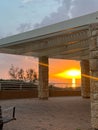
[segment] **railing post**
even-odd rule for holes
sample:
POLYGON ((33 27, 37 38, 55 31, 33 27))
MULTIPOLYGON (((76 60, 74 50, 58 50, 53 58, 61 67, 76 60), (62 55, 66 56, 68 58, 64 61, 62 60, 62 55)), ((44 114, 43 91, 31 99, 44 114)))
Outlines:
POLYGON ((22 90, 22 84, 20 84, 20 90, 22 90))
POLYGON ((0 85, 0 92, 2 90, 1 86, 1 82, 0 85))
POLYGON ((0 130, 3 130, 3 123, 2 114, 2 110, 0 105, 0 130))

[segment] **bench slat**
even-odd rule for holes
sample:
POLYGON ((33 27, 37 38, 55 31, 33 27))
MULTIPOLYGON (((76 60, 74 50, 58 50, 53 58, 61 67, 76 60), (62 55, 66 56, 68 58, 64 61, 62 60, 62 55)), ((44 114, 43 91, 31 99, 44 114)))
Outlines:
POLYGON ((16 120, 16 118, 3 118, 3 124, 7 123, 13 120, 16 120))

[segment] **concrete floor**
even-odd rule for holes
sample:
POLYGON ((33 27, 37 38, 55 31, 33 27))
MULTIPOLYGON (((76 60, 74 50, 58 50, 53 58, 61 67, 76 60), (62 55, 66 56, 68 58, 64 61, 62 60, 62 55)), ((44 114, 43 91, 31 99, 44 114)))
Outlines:
POLYGON ((0 101, 0 105, 4 108, 6 108, 10 106, 15 106, 16 108, 16 116, 17 120, 4 125, 4 130, 91 130, 90 119, 90 100, 88 99, 82 99, 82 97, 55 97, 53 98, 49 98, 49 100, 44 100, 44 101, 36 99, 29 99, 3 100, 0 101))

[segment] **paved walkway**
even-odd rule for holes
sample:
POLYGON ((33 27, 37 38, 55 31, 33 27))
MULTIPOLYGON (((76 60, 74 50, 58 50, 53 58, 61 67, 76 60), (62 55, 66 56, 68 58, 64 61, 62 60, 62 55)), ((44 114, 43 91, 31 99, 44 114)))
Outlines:
POLYGON ((83 99, 80 97, 57 97, 53 98, 49 98, 49 100, 41 101, 43 100, 33 99, 27 99, 9 100, 2 100, 0 101, 0 105, 2 105, 5 109, 5 107, 14 106, 16 107, 16 116, 17 120, 4 125, 4 130, 91 130, 90 121, 90 100, 88 99, 83 99))

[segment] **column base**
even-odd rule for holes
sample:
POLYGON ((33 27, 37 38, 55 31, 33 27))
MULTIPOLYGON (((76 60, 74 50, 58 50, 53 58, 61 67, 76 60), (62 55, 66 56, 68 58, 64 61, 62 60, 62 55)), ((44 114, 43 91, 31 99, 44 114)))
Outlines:
POLYGON ((39 100, 48 100, 48 97, 42 97, 40 98, 39 96, 39 100))
POLYGON ((82 98, 90 98, 90 95, 82 95, 82 98))
POLYGON ((82 95, 82 98, 87 99, 91 98, 89 97, 83 97, 82 95))

